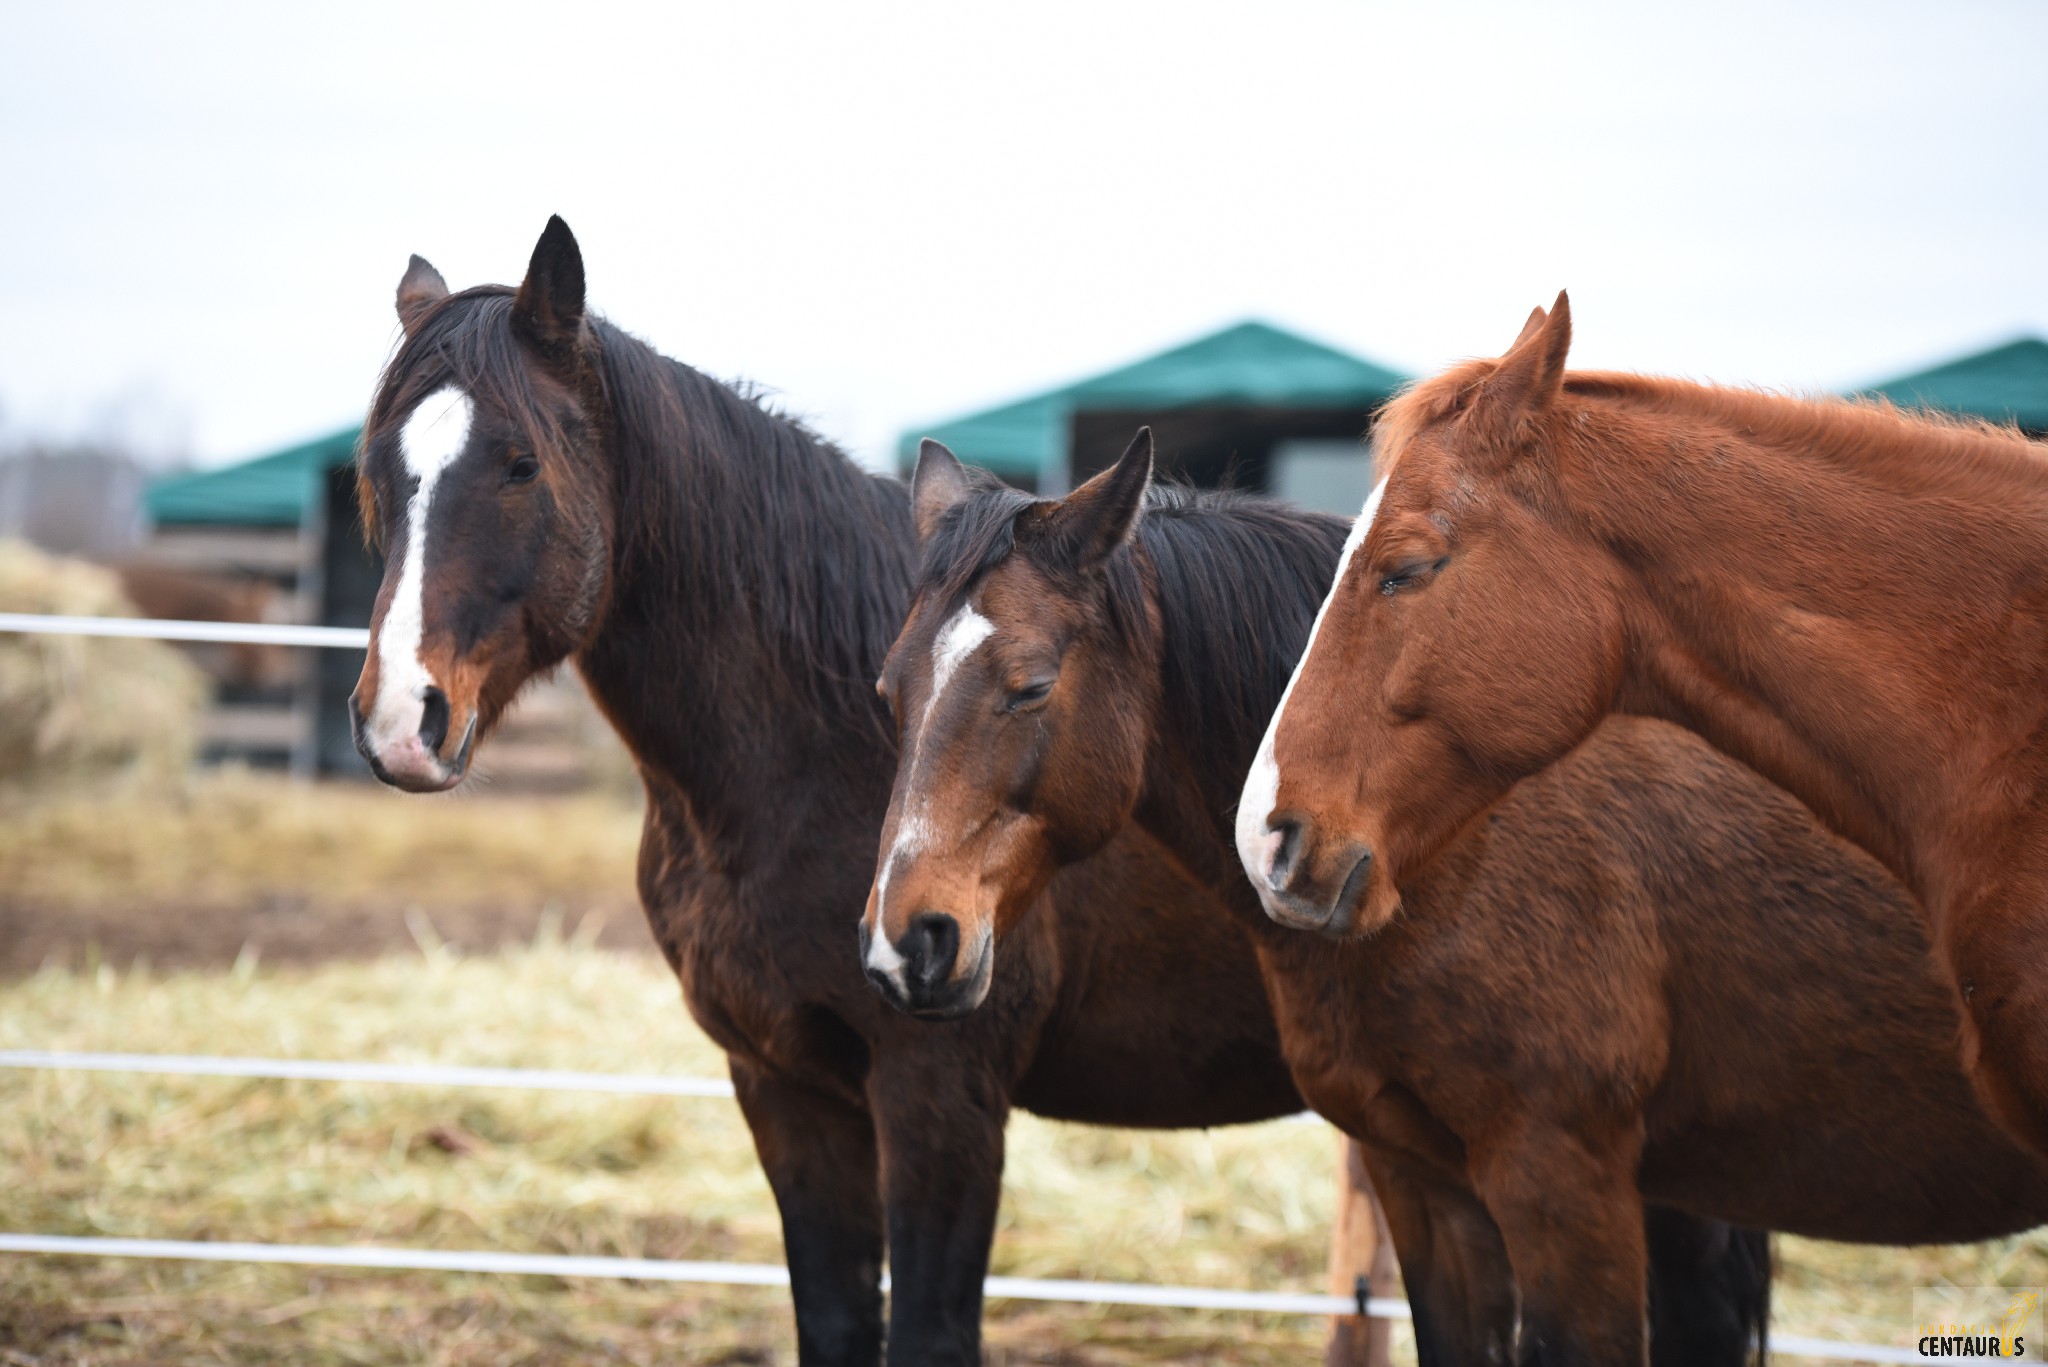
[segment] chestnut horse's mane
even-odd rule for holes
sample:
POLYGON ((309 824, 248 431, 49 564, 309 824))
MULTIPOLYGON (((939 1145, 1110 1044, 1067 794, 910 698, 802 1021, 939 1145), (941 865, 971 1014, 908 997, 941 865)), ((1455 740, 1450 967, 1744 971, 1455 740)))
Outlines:
MULTIPOLYGON (((1201 753, 1218 756, 1249 756, 1285 686, 1331 578, 1351 521, 1241 491, 1200 489, 1168 482, 1149 489, 1133 540, 1118 548, 1101 566, 1110 629, 1125 640, 1147 631, 1146 586, 1155 589, 1161 617, 1162 679, 1169 715, 1206 738, 1201 753)), ((970 494, 946 514, 927 544, 916 589, 945 610, 971 591, 977 580, 1014 552, 1064 588, 1079 589, 1079 579, 1046 543, 1032 537, 1027 510, 1046 504, 975 471, 970 494)))
MULTIPOLYGON (((908 596, 913 541, 907 495, 902 482, 870 475, 800 422, 767 408, 756 394, 736 390, 666 356, 595 314, 587 316, 606 402, 616 421, 611 496, 616 522, 617 583, 612 600, 638 596, 658 606, 657 629, 695 641, 775 654, 800 665, 786 680, 827 717, 857 711, 863 725, 879 724, 871 683, 898 628, 908 596)), ((554 407, 536 390, 530 360, 511 326, 512 289, 483 285, 452 294, 421 316, 382 374, 363 439, 372 442, 403 412, 440 386, 457 382, 485 404, 511 415, 536 453, 568 449, 554 407)), ((359 477, 366 525, 373 526, 371 490, 359 477)), ((697 666, 715 672, 720 660, 699 656, 697 666)))
MULTIPOLYGON (((1625 372, 1573 371, 1564 376, 1565 401, 1551 406, 1547 430, 1554 441, 1569 442, 1569 424, 1590 408, 1678 419, 1807 459, 1879 477, 1910 496, 1957 495, 1996 498, 2009 493, 2016 478, 2037 489, 2048 468, 2048 444, 2030 438, 2013 425, 1919 409, 1901 409, 1886 399, 1803 396, 1625 372)), ((1378 447, 1392 460, 1424 429, 1457 413, 1498 369, 1498 359, 1468 361, 1409 387, 1386 405, 1373 428, 1378 447)))

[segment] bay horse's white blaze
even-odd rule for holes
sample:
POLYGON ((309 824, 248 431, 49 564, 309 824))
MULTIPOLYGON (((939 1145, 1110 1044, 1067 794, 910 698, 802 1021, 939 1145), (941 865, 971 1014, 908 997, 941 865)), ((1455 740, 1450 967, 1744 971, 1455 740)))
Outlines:
MULTIPOLYGON (((901 763, 909 768, 910 780, 904 790, 915 795, 923 790, 916 767, 922 756, 922 742, 941 697, 961 665, 994 633, 994 625, 971 605, 963 605, 936 634, 932 651, 931 684, 911 753, 902 757, 901 763)), ((904 987, 900 974, 904 962, 887 935, 883 924, 891 875, 898 860, 910 861, 934 844, 935 835, 928 803, 913 797, 914 806, 901 814, 892 846, 882 861, 875 902, 877 922, 871 933, 867 965, 904 987)))
POLYGON ((1245 784, 1235 819, 1235 843, 1242 863, 1255 888, 1266 888, 1280 844, 1280 835, 1270 829, 1281 777, 1275 760, 1275 737, 1289 700, 1336 593, 1350 569, 1355 554, 1369 535, 1387 486, 1383 477, 1370 493, 1347 538, 1331 587, 1318 611, 1307 642, 1265 732, 1245 784))
POLYGON ((939 632, 934 642, 931 690, 924 711, 924 722, 928 724, 934 709, 958 668, 995 630, 994 625, 971 605, 963 605, 939 632))
POLYGON ((400 573, 377 637, 378 687, 365 720, 370 740, 382 754, 417 745, 426 690, 436 683, 420 659, 424 610, 424 576, 429 508, 438 479, 466 446, 473 416, 471 397, 450 385, 434 392, 417 405, 401 429, 399 447, 405 467, 416 483, 408 501, 400 573))

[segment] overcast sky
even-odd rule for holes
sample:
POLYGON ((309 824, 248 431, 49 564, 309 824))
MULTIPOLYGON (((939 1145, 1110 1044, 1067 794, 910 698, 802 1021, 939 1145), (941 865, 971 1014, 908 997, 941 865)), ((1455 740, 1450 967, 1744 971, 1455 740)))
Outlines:
POLYGON ((28 4, 5 0, 0 33, 0 426, 13 436, 115 432, 215 464, 356 422, 395 333, 390 297, 409 252, 422 252, 456 285, 517 279, 547 214, 561 212, 583 242, 593 304, 669 353, 720 377, 749 377, 869 460, 887 454, 898 430, 1091 372, 1250 315, 1264 317, 1412 373, 1505 346, 1532 305, 1572 289, 1580 362, 1792 387, 1843 387, 2048 326, 2048 4, 2009 3, 1626 6, 1297 4, 798 6, 28 4))

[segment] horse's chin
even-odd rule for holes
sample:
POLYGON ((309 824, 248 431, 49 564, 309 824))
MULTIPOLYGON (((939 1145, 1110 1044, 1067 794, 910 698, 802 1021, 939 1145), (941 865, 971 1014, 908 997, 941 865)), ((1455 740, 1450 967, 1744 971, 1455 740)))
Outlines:
POLYGON ((450 791, 461 784, 467 776, 467 767, 453 768, 439 775, 410 773, 402 775, 383 773, 376 775, 385 783, 408 793, 421 794, 430 794, 450 791))
POLYGON ((1332 916, 1332 924, 1323 931, 1334 939, 1348 940, 1369 938, 1388 925, 1401 910, 1401 897, 1398 889, 1387 875, 1381 864, 1370 871, 1365 888, 1349 909, 1349 915, 1332 916))

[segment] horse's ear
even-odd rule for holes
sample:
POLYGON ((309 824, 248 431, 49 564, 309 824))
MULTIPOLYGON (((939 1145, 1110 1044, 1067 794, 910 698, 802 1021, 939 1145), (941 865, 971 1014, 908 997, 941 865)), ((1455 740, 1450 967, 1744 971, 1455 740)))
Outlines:
POLYGON ((1469 408, 1475 420, 1485 423, 1502 441, 1512 441, 1520 432, 1524 420, 1542 412, 1561 393, 1571 335, 1568 295, 1562 290, 1547 315, 1539 308, 1533 314, 1515 343, 1502 358, 1495 372, 1481 384, 1469 408))
POLYGON ((431 306, 448 297, 450 291, 444 279, 432 265, 418 254, 410 256, 408 267, 397 288, 396 307, 402 328, 408 337, 415 332, 420 321, 431 306))
POLYGON ((1153 472, 1154 446, 1150 427, 1142 427, 1117 462, 1082 485, 1053 508, 1039 529, 1039 537, 1056 544, 1073 569, 1086 569, 1100 563, 1129 538, 1139 518, 1153 472))
POLYGON ((585 311, 585 272, 579 246, 565 222, 558 216, 551 216, 534 249, 525 279, 519 287, 513 303, 512 323, 521 337, 550 359, 567 359, 580 335, 585 311))
POLYGON ((936 529, 944 515, 968 495, 970 487, 967 471, 947 446, 927 437, 921 441, 918 460, 911 486, 915 527, 920 543, 928 539, 936 529))

